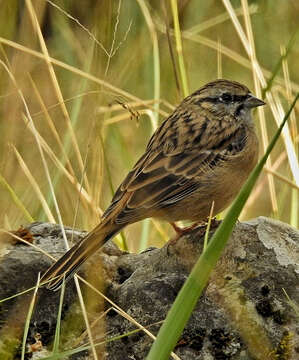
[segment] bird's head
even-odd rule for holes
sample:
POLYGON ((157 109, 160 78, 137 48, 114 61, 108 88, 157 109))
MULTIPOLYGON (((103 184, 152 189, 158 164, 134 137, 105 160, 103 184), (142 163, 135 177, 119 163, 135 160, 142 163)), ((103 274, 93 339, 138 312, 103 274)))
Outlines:
POLYGON ((237 82, 221 79, 208 83, 188 97, 193 104, 198 105, 209 112, 221 118, 233 119, 240 121, 250 121, 251 119, 250 113, 253 108, 264 105, 266 103, 259 99, 252 94, 247 87, 237 82))

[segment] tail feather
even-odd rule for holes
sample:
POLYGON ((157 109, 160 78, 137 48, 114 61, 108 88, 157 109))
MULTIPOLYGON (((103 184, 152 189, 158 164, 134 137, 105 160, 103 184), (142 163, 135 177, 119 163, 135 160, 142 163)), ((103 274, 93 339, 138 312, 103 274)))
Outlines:
POLYGON ((69 250, 55 263, 46 271, 41 280, 43 282, 47 282, 47 288, 51 290, 58 290, 61 286, 64 279, 69 280, 83 263, 112 237, 122 229, 119 228, 115 229, 115 227, 108 226, 104 224, 100 224, 69 250))

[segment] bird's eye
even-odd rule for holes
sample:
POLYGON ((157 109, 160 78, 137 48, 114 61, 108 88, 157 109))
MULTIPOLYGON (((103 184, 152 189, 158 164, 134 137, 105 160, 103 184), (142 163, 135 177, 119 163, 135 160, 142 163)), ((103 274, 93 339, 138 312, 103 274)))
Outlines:
POLYGON ((220 95, 220 101, 227 103, 232 101, 232 96, 230 94, 226 93, 224 93, 224 95, 223 93, 221 97, 220 95))

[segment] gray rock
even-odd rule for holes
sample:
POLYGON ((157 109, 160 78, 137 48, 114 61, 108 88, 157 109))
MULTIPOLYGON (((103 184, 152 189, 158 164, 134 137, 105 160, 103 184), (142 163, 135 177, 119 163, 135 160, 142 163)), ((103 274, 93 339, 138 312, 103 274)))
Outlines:
MULTIPOLYGON (((298 286, 299 232, 288 225, 266 218, 261 217, 251 221, 237 224, 226 249, 211 277, 209 284, 200 299, 174 351, 182 359, 265 359, 271 356, 281 359, 299 359, 299 340, 298 307, 299 297, 298 286)), ((111 241, 84 266, 81 273, 98 288, 106 288, 106 295, 136 321, 156 334, 175 298, 202 250, 204 228, 197 228, 175 242, 170 242, 161 249, 151 248, 140 254, 131 254, 120 251, 111 241)), ((0 298, 3 299, 35 285, 39 271, 43 273, 53 261, 28 245, 18 244, 9 246, 0 263, 0 298)), ((53 339, 55 329, 60 293, 41 288, 38 292, 38 298, 30 324, 28 343, 35 343, 37 333, 41 335, 42 351, 46 350, 53 339)), ((132 322, 124 318, 99 296, 87 287, 82 288, 88 308, 89 319, 91 323, 107 310, 105 326, 101 320, 93 328, 94 342, 100 342, 104 333, 111 337, 127 333, 137 328, 132 322)), ((83 333, 84 325, 73 280, 67 283, 63 306, 62 349, 80 345, 88 339, 83 333)), ((109 360, 144 359, 152 343, 152 339, 141 330, 131 335, 107 343, 105 348, 100 348, 99 352, 109 360)), ((0 354, 7 349, 7 338, 3 337, 14 324, 14 338, 21 338, 27 311, 33 292, 2 303, 0 317, 0 354)), ((59 225, 46 223, 34 223, 26 228, 35 237, 33 243, 57 258, 65 251, 59 225)), ((75 230, 73 239, 74 243, 86 233, 75 230)), ((67 237, 71 240, 72 234, 71 228, 66 228, 67 237)), ((84 359, 89 355, 85 352, 75 356, 84 359)))

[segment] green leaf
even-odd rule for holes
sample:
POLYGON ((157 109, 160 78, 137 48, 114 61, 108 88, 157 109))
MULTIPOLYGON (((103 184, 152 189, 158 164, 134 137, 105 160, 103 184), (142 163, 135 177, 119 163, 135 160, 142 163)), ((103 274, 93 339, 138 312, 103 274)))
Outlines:
POLYGON ((54 341, 53 346, 53 354, 55 354, 59 352, 60 337, 61 325, 61 318, 62 312, 63 302, 65 291, 65 278, 63 278, 63 281, 61 289, 59 305, 55 333, 54 341))

